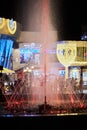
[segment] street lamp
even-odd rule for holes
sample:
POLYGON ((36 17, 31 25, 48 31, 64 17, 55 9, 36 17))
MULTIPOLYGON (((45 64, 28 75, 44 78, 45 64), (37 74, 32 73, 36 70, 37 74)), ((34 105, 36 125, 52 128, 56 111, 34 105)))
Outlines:
POLYGON ((27 90, 26 93, 27 94, 28 102, 28 104, 31 99, 32 91, 31 93, 32 81, 32 74, 34 67, 35 66, 28 67, 28 65, 25 69, 24 67, 25 78, 26 90, 27 90))
POLYGON ((32 82, 32 75, 34 67, 35 66, 30 66, 32 67, 27 67, 24 69, 24 73, 27 74, 28 82, 28 88, 30 86, 31 88, 32 82))
POLYGON ((27 83, 28 87, 30 86, 31 88, 31 82, 32 74, 31 76, 32 70, 32 69, 28 67, 27 66, 24 70, 24 74, 25 72, 27 74, 27 78, 28 82, 27 80, 28 85, 27 83), (29 81, 30 81, 30 82, 29 83, 29 81))

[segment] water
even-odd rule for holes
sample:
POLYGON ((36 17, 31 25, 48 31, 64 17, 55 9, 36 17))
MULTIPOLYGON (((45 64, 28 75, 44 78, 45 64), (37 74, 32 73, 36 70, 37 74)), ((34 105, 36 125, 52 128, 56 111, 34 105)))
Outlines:
POLYGON ((86 105, 84 97, 84 95, 82 99, 81 96, 81 94, 77 93, 76 92, 72 83, 71 80, 67 79, 66 81, 66 79, 62 77, 58 77, 57 75, 51 74, 52 75, 47 75, 46 80, 46 104, 44 102, 44 75, 40 75, 32 78, 32 82, 30 84, 28 80, 24 80, 18 81, 18 82, 15 86, 15 88, 12 94, 10 95, 5 95, 7 103, 6 108, 6 112, 10 114, 12 113, 20 115, 23 114, 35 114, 44 113, 44 105, 46 105, 45 111, 45 112, 53 114, 53 113, 60 114, 61 112, 64 113, 71 113, 75 111, 76 112, 83 110, 83 109, 86 110, 86 105))

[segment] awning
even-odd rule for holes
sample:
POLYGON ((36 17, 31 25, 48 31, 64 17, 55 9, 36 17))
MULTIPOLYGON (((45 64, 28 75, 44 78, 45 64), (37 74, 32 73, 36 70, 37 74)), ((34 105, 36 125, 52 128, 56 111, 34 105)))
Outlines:
POLYGON ((14 72, 16 71, 12 70, 6 68, 3 68, 3 70, 0 70, 0 73, 5 73, 9 74, 16 73, 14 72))

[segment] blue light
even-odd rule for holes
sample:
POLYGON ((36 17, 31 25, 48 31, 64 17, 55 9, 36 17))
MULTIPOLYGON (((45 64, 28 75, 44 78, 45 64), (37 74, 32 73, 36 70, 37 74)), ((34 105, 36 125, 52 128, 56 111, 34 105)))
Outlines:
POLYGON ((34 53, 40 53, 40 50, 38 49, 32 49, 31 52, 34 53))
POLYGON ((87 33, 85 33, 81 36, 81 40, 87 40, 87 33))
POLYGON ((13 115, 9 114, 5 114, 7 115, 1 115, 4 117, 13 117, 13 115))
POLYGON ((8 36, 6 37, 7 36, 2 36, 0 40, 0 65, 6 68, 11 69, 10 62, 11 64, 11 59, 12 51, 13 43, 14 41, 10 38, 8 36))

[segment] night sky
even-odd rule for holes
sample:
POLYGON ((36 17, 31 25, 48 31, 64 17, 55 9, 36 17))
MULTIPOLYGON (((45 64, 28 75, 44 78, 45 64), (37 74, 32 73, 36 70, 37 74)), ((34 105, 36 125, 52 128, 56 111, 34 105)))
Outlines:
MULTIPOLYGON (((87 25, 87 16, 86 5, 86 1, 82 0, 83 1, 75 0, 50 0, 51 9, 52 17, 53 15, 52 21, 54 24, 56 30, 58 30, 58 35, 60 36, 60 40, 80 40, 82 32, 82 25, 87 25)), ((41 19, 41 0, 7 0, 3 0, 0 9, 0 17, 11 18, 12 18, 17 21, 21 24, 22 24, 22 30, 27 31, 39 31, 41 27, 39 23, 39 26, 36 26, 41 19), (34 21, 33 26, 30 25, 32 25, 30 21, 31 18, 33 21, 33 16, 31 14, 36 10, 34 9, 38 10, 38 15, 37 13, 38 19, 38 21, 35 15, 34 16, 34 21)))

